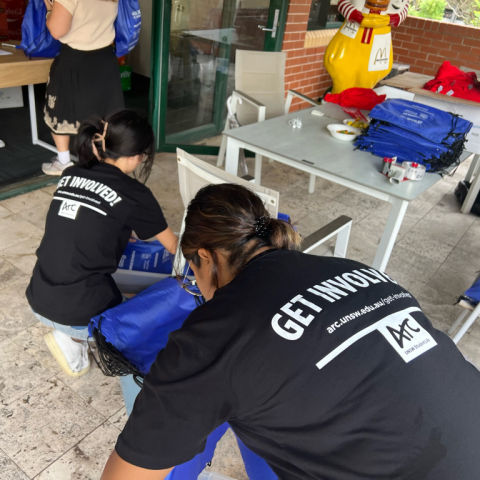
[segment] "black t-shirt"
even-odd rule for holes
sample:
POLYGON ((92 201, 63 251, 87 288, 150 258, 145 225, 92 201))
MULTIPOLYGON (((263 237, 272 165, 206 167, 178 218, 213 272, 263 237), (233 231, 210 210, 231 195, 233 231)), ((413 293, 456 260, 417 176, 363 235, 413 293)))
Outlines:
POLYGON ((102 162, 89 169, 74 166, 65 170, 59 182, 47 215, 44 237, 37 251, 37 260, 26 295, 33 310, 51 320, 66 325, 87 325, 91 317, 121 302, 122 297, 111 276, 116 269, 133 229, 140 239, 147 239, 163 231, 167 226, 161 208, 149 189, 114 166, 102 162))
POLYGON ((475 480, 480 472, 478 449, 480 437, 480 374, 461 354, 450 339, 432 326, 413 297, 386 275, 359 263, 343 259, 318 257, 282 250, 266 252, 254 258, 233 281, 216 292, 213 299, 192 312, 182 328, 171 334, 168 344, 159 354, 136 401, 133 412, 117 442, 116 451, 126 461, 145 468, 160 469, 184 462, 203 449, 206 437, 219 424, 228 421, 235 432, 248 447, 266 460, 281 479, 369 480, 382 479, 475 480))

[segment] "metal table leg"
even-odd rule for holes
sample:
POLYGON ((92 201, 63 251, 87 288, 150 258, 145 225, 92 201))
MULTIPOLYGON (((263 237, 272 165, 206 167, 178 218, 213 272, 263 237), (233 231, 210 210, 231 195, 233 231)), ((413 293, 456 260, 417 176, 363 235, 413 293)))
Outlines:
POLYGON ((234 139, 230 137, 227 137, 226 153, 225 164, 225 170, 229 173, 236 175, 238 174, 239 152, 240 150, 240 144, 234 139))
POLYGON ((386 267, 392 251, 394 244, 402 223, 409 201, 394 199, 392 205, 383 235, 378 246, 372 266, 380 271, 384 271, 386 267))
POLYGON ((29 104, 30 120, 32 138, 32 142, 34 145, 38 145, 51 151, 57 153, 57 149, 52 145, 39 139, 38 136, 37 120, 36 115, 35 97, 33 84, 29 84, 28 87, 29 104))
POLYGON ((472 160, 469 170, 465 179, 470 182, 470 187, 461 207, 461 213, 469 213, 471 210, 477 196, 480 191, 480 155, 476 154, 472 160))

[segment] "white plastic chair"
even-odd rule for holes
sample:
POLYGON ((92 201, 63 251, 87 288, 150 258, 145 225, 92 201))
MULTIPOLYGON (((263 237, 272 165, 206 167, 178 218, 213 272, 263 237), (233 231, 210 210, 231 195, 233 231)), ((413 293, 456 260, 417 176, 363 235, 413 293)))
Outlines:
MULTIPOLYGON (((199 159, 178 148, 177 154, 179 185, 180 192, 184 209, 184 213, 180 230, 180 236, 184 229, 184 221, 188 205, 202 187, 209 184, 232 183, 242 185, 253 191, 262 198, 266 208, 270 215, 275 218, 278 216, 279 192, 263 186, 255 184, 199 159)), ((352 222, 351 217, 341 216, 334 220, 303 239, 301 247, 302 252, 320 255, 332 255, 345 258, 347 249, 352 222), (335 237, 335 242, 332 249, 326 242, 335 237)), ((127 293, 137 293, 168 275, 164 274, 118 269, 112 276, 122 292, 127 293)), ((177 271, 182 271, 185 261, 178 248, 174 263, 177 271)))
MULTIPOLYGON (((178 170, 180 191, 185 209, 201 187, 210 184, 233 183, 245 186, 261 197, 270 215, 275 218, 278 216, 279 192, 257 184, 252 183, 201 160, 181 149, 177 149, 178 170)), ((346 255, 352 219, 346 216, 339 217, 303 239, 301 250, 306 253, 321 254, 332 254, 338 257, 345 257, 346 255), (324 244, 331 238, 335 238, 335 243, 332 251, 324 244)), ((184 226, 182 221, 182 231, 184 226)))
POLYGON ((480 192, 480 154, 472 154, 473 156, 469 169, 465 178, 465 181, 470 183, 470 188, 469 186, 468 192, 461 206, 461 213, 470 213, 474 203, 475 203, 476 199, 480 192))
MULTIPOLYGON (((225 130, 260 121, 288 113, 290 109, 293 98, 299 98, 312 105, 318 105, 318 102, 294 90, 289 90, 285 97, 285 74, 286 52, 270 52, 246 50, 236 50, 235 65, 235 88, 227 101, 227 117, 225 125, 225 130)), ((255 182, 261 184, 262 156, 255 155, 255 182)), ((216 166, 223 166, 226 148, 226 139, 223 135, 216 166)), ((243 154, 240 163, 240 173, 243 177, 248 174, 243 154)), ((315 178, 312 174, 310 184, 312 192, 315 178)))
POLYGON ((457 344, 471 326, 480 315, 480 304, 479 302, 473 310, 469 310, 467 309, 462 312, 456 320, 448 332, 451 336, 462 322, 464 322, 460 328, 453 338, 454 343, 457 344))
POLYGON ((451 336, 455 332, 456 332, 452 339, 456 345, 472 325, 476 319, 480 318, 480 301, 478 303, 480 291, 480 276, 478 276, 470 288, 465 291, 463 295, 460 296, 458 303, 460 306, 464 307, 464 311, 460 314, 447 333, 451 336))

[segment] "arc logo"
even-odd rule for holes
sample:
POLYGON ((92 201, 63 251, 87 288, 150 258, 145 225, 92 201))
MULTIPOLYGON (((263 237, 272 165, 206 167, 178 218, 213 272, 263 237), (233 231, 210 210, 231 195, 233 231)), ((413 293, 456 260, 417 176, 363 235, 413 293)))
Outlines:
POLYGON ((378 330, 402 358, 407 363, 414 359, 426 351, 437 345, 433 338, 409 313, 397 312, 401 315, 392 315, 378 326, 378 330))
POLYGON ((345 351, 365 336, 377 331, 381 334, 406 363, 411 361, 437 345, 436 341, 432 337, 415 319, 411 313, 422 313, 419 307, 410 307, 389 315, 359 331, 343 342, 316 363, 316 367, 321 370, 345 351))
POLYGON ((398 328, 393 328, 389 326, 386 327, 392 336, 397 342, 402 349, 404 347, 404 343, 410 341, 414 338, 414 334, 421 332, 420 328, 416 328, 409 324, 409 319, 405 319, 399 326, 398 328))
POLYGON ((65 199, 61 203, 59 210, 58 215, 61 216, 72 219, 75 219, 77 215, 79 207, 81 206, 80 202, 74 200, 70 200, 65 199))

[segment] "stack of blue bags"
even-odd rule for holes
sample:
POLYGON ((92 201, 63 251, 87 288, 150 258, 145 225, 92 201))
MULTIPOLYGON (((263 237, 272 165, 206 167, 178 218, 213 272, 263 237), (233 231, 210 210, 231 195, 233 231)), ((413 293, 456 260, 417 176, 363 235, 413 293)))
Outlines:
POLYGON ((454 114, 415 102, 401 99, 389 99, 374 107, 369 114, 371 121, 367 130, 355 140, 355 144, 357 148, 382 157, 397 157, 397 162, 409 161, 425 165, 427 171, 442 173, 447 173, 451 167, 458 164, 466 140, 466 136, 472 127, 472 123, 454 114))

